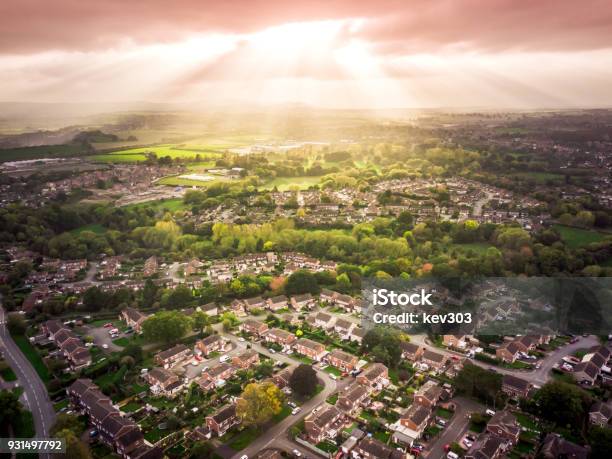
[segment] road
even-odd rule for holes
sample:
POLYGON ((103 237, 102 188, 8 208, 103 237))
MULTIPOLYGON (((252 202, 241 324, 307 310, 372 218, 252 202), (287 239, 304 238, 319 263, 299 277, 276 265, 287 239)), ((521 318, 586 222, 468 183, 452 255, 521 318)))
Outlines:
POLYGON ((492 199, 494 195, 492 192, 486 191, 485 192, 485 197, 484 197, 480 199, 475 202, 473 207, 472 214, 475 216, 480 216, 482 213, 482 209, 485 204, 492 199))
MULTIPOLYGON (((46 387, 27 358, 23 354, 10 335, 6 326, 6 313, 0 305, 0 344, 5 358, 17 376, 20 385, 24 390, 24 394, 28 408, 32 413, 34 421, 36 436, 39 438, 48 438, 50 430, 55 420, 55 412, 52 404, 49 398, 46 387)), ((41 454, 41 457, 49 457, 49 454, 41 454)))
POLYGON ((440 459, 444 458, 446 454, 444 450, 445 445, 458 441, 467 430, 470 420, 469 415, 474 412, 481 412, 486 408, 474 400, 462 397, 456 397, 451 401, 455 403, 455 414, 440 436, 434 443, 431 448, 423 452, 423 457, 430 459, 440 459))
MULTIPOLYGON (((316 407, 336 391, 338 387, 336 381, 331 379, 328 373, 319 370, 317 374, 324 384, 323 390, 305 403, 301 405, 302 410, 296 415, 290 415, 277 424, 272 427, 254 441, 246 448, 234 455, 233 458, 239 458, 245 454, 249 457, 253 457, 259 452, 271 446, 278 438, 280 442, 285 437, 287 429, 294 424, 305 417, 316 407)), ((265 347, 257 343, 249 343, 254 350, 269 357, 275 361, 280 361, 292 365, 300 363, 286 355, 281 353, 272 353, 265 347)), ((233 335, 224 333, 223 336, 234 343, 238 347, 245 347, 246 343, 241 342, 233 335)), ((290 449, 298 449, 304 451, 296 445, 290 449)), ((313 456, 313 452, 308 452, 308 456, 313 456)))
MULTIPOLYGON (((576 343, 564 345, 558 348, 539 361, 541 365, 540 369, 530 370, 525 370, 506 368, 493 365, 489 363, 474 359, 470 359, 471 363, 488 369, 493 367, 497 373, 514 375, 528 381, 532 384, 539 385, 545 384, 550 378, 550 372, 555 364, 559 362, 563 357, 571 355, 578 349, 591 347, 600 344, 595 336, 589 336, 587 337, 580 337, 576 343)), ((466 357, 461 353, 435 347, 428 343, 425 335, 411 335, 411 340, 416 343, 432 351, 445 354, 450 356, 453 355, 466 357)))

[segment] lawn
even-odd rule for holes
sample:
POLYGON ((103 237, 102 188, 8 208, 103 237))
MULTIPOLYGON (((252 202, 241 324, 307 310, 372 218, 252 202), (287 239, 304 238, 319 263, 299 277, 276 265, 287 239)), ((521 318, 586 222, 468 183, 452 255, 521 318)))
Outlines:
POLYGON ((262 190, 272 190, 275 186, 280 191, 286 191, 294 187, 296 187, 302 190, 306 189, 313 185, 315 185, 319 183, 322 176, 305 176, 301 177, 277 177, 267 182, 261 187, 258 187, 262 190))
POLYGON ((7 368, 3 370, 0 374, 1 377, 7 382, 11 382, 17 380, 17 376, 16 375, 11 367, 7 367, 7 368))
POLYGON ((183 200, 179 198, 175 199, 166 199, 151 201, 135 204, 128 205, 124 207, 137 208, 150 208, 156 211, 165 211, 174 212, 180 210, 184 210, 188 208, 188 206, 184 204, 183 200))
POLYGON ((453 417, 454 413, 452 411, 439 407, 436 411, 436 416, 440 417, 447 420, 451 419, 453 417))
POLYGON ((316 446, 316 447, 323 451, 333 454, 335 454, 338 450, 338 446, 334 443, 328 440, 323 440, 325 441, 319 442, 316 446))
POLYGON ((229 444, 230 447, 237 451, 244 449, 258 437, 260 433, 257 429, 253 428, 249 428, 243 430, 236 435, 232 438, 229 444))
POLYGON ((560 234, 562 240, 571 248, 577 248, 585 246, 589 244, 602 241, 608 235, 600 232, 566 226, 557 224, 553 226, 560 234))
POLYGON ((461 250, 465 252, 471 251, 478 255, 482 255, 486 253, 486 251, 493 245, 486 243, 464 243, 462 244, 452 244, 450 249, 457 249, 461 250))
POLYGON ((3 149, 0 150, 0 162, 39 159, 45 158, 64 157, 72 156, 79 153, 84 149, 79 145, 75 145, 70 144, 66 145, 49 145, 26 147, 3 149))
POLYGON ((14 340, 21 351, 31 363, 41 379, 45 383, 49 381, 50 377, 48 369, 44 363, 41 357, 37 351, 32 345, 29 341, 28 338, 23 335, 12 335, 14 340))
POLYGON ((54 404, 54 409, 56 412, 61 410, 61 409, 65 408, 69 405, 69 401, 67 398, 63 400, 54 404))
POLYGON ((336 393, 334 394, 333 394, 327 398, 326 402, 331 405, 335 405, 339 397, 339 395, 340 394, 336 393))
POLYGON ((178 158, 185 159, 195 159, 197 155, 203 158, 209 159, 213 157, 217 158, 221 156, 220 152, 228 148, 224 145, 216 146, 211 145, 204 148, 195 148, 191 149, 169 145, 159 145, 161 146, 134 148, 115 151, 108 153, 95 155, 92 159, 102 162, 133 162, 146 161, 148 153, 153 153, 159 158, 168 156, 174 159, 178 158))
POLYGON ((171 176, 160 179, 157 183, 161 185, 175 186, 194 187, 192 186, 200 187, 204 187, 213 184, 221 182, 226 182, 230 180, 220 176, 215 180, 208 181, 204 181, 192 179, 182 178, 178 176, 171 176))
POLYGON ((518 413, 514 413, 517 419, 517 422, 522 426, 528 429, 533 430, 538 430, 538 426, 534 420, 529 416, 523 413, 520 413, 516 412, 518 413))
POLYGON ((330 365, 323 370, 326 372, 330 374, 332 374, 338 377, 340 377, 342 376, 342 372, 338 369, 330 365))

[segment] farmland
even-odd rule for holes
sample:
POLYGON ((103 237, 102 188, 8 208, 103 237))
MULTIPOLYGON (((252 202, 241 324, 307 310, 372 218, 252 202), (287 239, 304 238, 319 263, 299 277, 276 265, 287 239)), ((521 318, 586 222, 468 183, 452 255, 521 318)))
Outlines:
POLYGON ((571 227, 563 225, 554 225, 554 227, 560 234, 563 241, 572 248, 577 248, 585 246, 592 243, 600 242, 607 236, 605 233, 584 229, 571 227))

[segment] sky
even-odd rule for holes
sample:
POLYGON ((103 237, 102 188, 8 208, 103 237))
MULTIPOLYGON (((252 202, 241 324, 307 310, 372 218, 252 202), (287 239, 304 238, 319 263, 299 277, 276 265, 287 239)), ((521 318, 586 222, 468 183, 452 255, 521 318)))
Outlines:
POLYGON ((297 103, 326 108, 417 108, 450 107, 521 108, 612 107, 612 2, 605 0, 315 0, 308 1, 232 0, 216 1, 170 0, 1 0, 0 5, 0 101, 23 102, 196 102, 203 107, 227 104, 266 105, 297 103))

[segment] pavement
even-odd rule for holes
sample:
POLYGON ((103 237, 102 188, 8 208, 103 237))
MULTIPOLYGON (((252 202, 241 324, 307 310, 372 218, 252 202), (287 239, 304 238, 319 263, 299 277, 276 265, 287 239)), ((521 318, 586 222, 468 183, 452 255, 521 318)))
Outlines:
MULTIPOLYGON (((24 395, 28 409, 32 412, 36 434, 37 438, 48 438, 50 430, 55 420, 55 412, 52 403, 49 398, 46 387, 29 361, 24 355, 11 337, 6 325, 6 313, 0 305, 0 348, 2 349, 4 357, 11 367, 17 376, 20 385, 24 390, 24 395)), ((46 458, 51 457, 47 454, 39 455, 46 458)))

